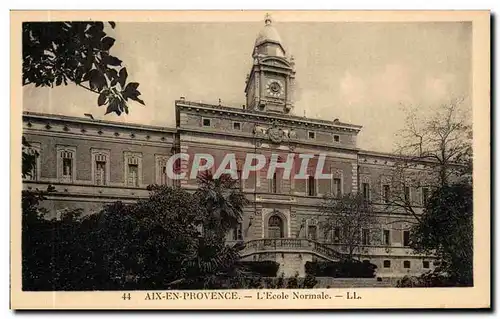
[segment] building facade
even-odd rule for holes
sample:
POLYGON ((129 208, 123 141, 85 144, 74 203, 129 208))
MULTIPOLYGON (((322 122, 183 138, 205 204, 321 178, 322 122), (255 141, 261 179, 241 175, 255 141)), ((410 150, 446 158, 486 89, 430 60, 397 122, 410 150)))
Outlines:
MULTIPOLYGON (((419 274, 434 267, 432 258, 414 254, 409 247, 409 223, 404 211, 388 211, 385 204, 391 186, 387 179, 397 160, 394 155, 360 150, 357 146, 357 135, 363 127, 334 120, 330 121, 293 116, 295 74, 294 61, 287 55, 280 38, 270 18, 266 16, 265 25, 258 35, 252 56, 253 63, 245 84, 246 103, 242 108, 191 102, 182 97, 175 101, 176 128, 172 128, 127 124, 83 118, 25 112, 23 116, 23 134, 38 154, 35 173, 22 182, 25 189, 45 188, 49 183, 56 189, 43 204, 54 214, 66 209, 80 208, 86 213, 98 212, 103 204, 115 201, 131 202, 148 196, 147 185, 156 184, 179 185, 186 189, 197 189, 196 180, 187 178, 176 181, 170 179, 167 173, 167 160, 175 154, 182 153, 189 155, 189 160, 178 161, 177 170, 188 174, 195 154, 209 153, 214 157, 215 165, 220 164, 227 153, 235 153, 239 175, 247 154, 262 154, 267 159, 277 155, 279 161, 286 161, 291 154, 311 154, 306 170, 309 177, 304 179, 282 178, 283 170, 279 170, 269 179, 266 168, 249 174, 248 178, 240 180, 240 187, 250 200, 240 225, 228 235, 228 241, 245 241, 247 245, 241 255, 247 260, 274 260, 279 262, 285 275, 304 274, 304 263, 314 260, 339 260, 345 249, 340 242, 341 230, 325 232, 321 227, 325 217, 320 212, 323 196, 362 192, 375 208, 379 222, 363 230, 363 253, 361 258, 377 265, 377 276, 397 277, 409 274, 419 274), (325 154, 323 171, 332 174, 330 180, 313 178, 319 160, 318 154, 325 154)), ((408 187, 407 195, 418 211, 423 204, 427 189, 421 187, 408 187)), ((293 161, 292 176, 301 170, 300 161, 293 161)))

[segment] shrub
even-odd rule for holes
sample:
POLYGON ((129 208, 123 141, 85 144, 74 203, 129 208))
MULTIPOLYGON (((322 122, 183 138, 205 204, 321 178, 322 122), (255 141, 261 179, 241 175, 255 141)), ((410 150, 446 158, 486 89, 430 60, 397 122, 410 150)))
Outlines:
POLYGON ((405 276, 397 282, 397 287, 448 287, 455 286, 454 282, 450 278, 450 277, 443 274, 437 271, 430 271, 418 276, 405 276))
POLYGON ((264 277, 275 277, 279 268, 279 263, 278 263, 274 261, 240 261, 239 264, 240 266, 250 272, 260 275, 264 277))
POLYGON ((306 273, 311 275, 318 276, 340 278, 374 278, 377 266, 371 263, 367 262, 361 262, 353 260, 348 261, 332 262, 306 262, 305 267, 306 273))

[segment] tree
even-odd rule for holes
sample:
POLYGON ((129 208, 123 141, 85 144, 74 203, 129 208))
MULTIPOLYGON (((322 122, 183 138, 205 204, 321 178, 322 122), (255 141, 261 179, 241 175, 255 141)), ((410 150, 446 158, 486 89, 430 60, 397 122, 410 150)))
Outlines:
POLYGON ((406 126, 400 133, 400 139, 398 143, 396 160, 393 166, 384 173, 379 183, 387 186, 386 190, 381 189, 376 195, 381 199, 387 212, 404 212, 406 217, 398 218, 397 222, 404 222, 410 224, 419 224, 421 217, 421 208, 427 199, 423 197, 430 195, 435 189, 460 180, 466 180, 471 182, 472 165, 472 133, 463 99, 453 99, 448 103, 440 105, 434 112, 429 115, 419 114, 420 107, 416 106, 407 107, 406 126))
POLYGON ((463 286, 472 286, 473 282, 473 214, 472 185, 465 183, 445 185, 436 190, 429 199, 421 218, 421 222, 413 227, 411 246, 419 253, 433 253, 440 259, 440 265, 437 272, 445 275, 452 284, 463 286))
POLYGON ((249 202, 238 186, 238 181, 233 179, 227 174, 223 174, 218 178, 214 178, 211 172, 207 171, 200 174, 198 178, 199 187, 195 194, 201 200, 201 206, 205 208, 207 215, 204 221, 204 229, 210 230, 214 230, 217 234, 225 236, 229 230, 235 228, 242 219, 243 209, 249 202))
MULTIPOLYGON (((116 40, 106 34, 103 22, 24 22, 22 28, 23 35, 22 42, 23 57, 22 72, 23 85, 33 84, 37 87, 50 87, 64 85, 71 81, 78 86, 94 93, 98 94, 97 102, 98 106, 107 105, 106 114, 114 112, 118 115, 129 112, 128 99, 133 100, 144 105, 144 101, 139 98, 140 93, 137 89, 140 83, 127 81, 128 74, 120 59, 109 53, 116 40)), ((111 27, 115 27, 115 22, 108 22, 111 27)))
POLYGON ((463 98, 452 99, 449 103, 440 105, 430 117, 426 118, 418 115, 418 108, 409 108, 407 112, 406 123, 406 128, 401 131, 401 139, 398 151, 406 162, 424 161, 428 163, 430 168, 435 172, 435 184, 442 186, 447 185, 450 181, 450 177, 460 175, 468 172, 465 168, 471 168, 472 144, 472 129, 468 119, 463 98))
POLYGON ((355 194, 349 193, 343 195, 341 198, 325 197, 321 209, 322 214, 325 216, 325 221, 321 224, 326 235, 338 233, 340 235, 339 242, 346 251, 346 259, 351 260, 358 257, 363 252, 363 246, 369 243, 373 236, 370 234, 370 230, 377 221, 370 203, 363 198, 362 194, 355 194))
POLYGON ((100 213, 83 216, 69 212, 60 218, 49 220, 43 217, 43 211, 37 205, 45 198, 35 196, 31 191, 23 199, 23 290, 100 290, 133 289, 166 289, 170 288, 187 289, 222 288, 240 284, 245 280, 246 270, 238 266, 240 245, 227 246, 224 239, 227 229, 234 221, 228 222, 221 220, 228 216, 240 214, 245 200, 239 189, 226 190, 224 185, 233 185, 229 179, 209 181, 216 186, 205 186, 205 191, 215 192, 208 195, 203 191, 192 193, 180 188, 154 185, 149 187, 150 196, 131 205, 118 202, 105 206, 100 213))
POLYGON ((38 152, 35 151, 31 149, 31 145, 23 135, 22 140, 22 178, 31 177, 34 173, 34 169, 36 166, 36 160, 37 156, 39 156, 38 152))

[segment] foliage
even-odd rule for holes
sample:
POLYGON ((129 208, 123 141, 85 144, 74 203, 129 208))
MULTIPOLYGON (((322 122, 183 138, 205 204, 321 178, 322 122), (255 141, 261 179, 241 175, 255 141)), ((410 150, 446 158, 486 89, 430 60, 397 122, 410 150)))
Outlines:
POLYGON ((377 266, 371 263, 367 262, 362 262, 351 260, 352 261, 328 262, 306 262, 305 267, 307 275, 308 274, 321 277, 348 278, 374 278, 377 266))
POLYGON ((439 271, 430 271, 423 274, 419 276, 405 276, 397 282, 396 286, 401 288, 416 287, 448 287, 455 286, 448 276, 446 276, 438 270, 439 271))
MULTIPOLYGON (((139 98, 140 93, 137 89, 140 83, 134 82, 127 82, 128 74, 127 69, 122 64, 122 60, 110 54, 110 50, 115 43, 115 39, 106 34, 104 22, 69 22, 24 22, 22 28, 23 36, 22 40, 23 62, 22 67, 23 79, 23 85, 33 84, 37 87, 49 87, 66 85, 71 82, 94 93, 98 94, 97 102, 98 106, 107 105, 106 114, 115 112, 118 116, 124 112, 128 114, 129 110, 128 99, 133 100, 144 105, 144 101, 139 98)), ((111 27, 115 27, 115 22, 108 22, 111 27)))
POLYGON ((39 156, 38 152, 35 151, 31 149, 31 145, 23 135, 22 140, 22 178, 31 177, 33 176, 31 176, 34 172, 34 170, 33 170, 36 166, 36 160, 37 156, 39 156))
POLYGON ((201 206, 205 209, 208 214, 204 217, 203 222, 204 229, 211 229, 216 230, 216 233, 225 236, 226 233, 238 225, 242 218, 243 212, 243 207, 247 205, 248 201, 238 186, 238 181, 233 179, 227 174, 223 174, 218 179, 214 178, 210 171, 205 171, 198 176, 198 182, 199 186, 196 192, 195 196, 199 198, 201 202, 201 206))
POLYGON ((436 185, 447 185, 451 176, 468 172, 463 169, 471 166, 472 156, 472 129, 467 117, 468 115, 464 107, 464 98, 453 99, 448 103, 440 105, 430 116, 425 117, 417 115, 418 109, 408 109, 406 120, 406 127, 402 131, 399 152, 413 161, 418 160, 427 160, 433 164, 431 167, 436 171, 436 185))
POLYGON ((258 274, 258 275, 266 277, 272 277, 276 276, 277 273, 279 268, 279 263, 278 263, 274 261, 241 261, 237 264, 241 267, 248 270, 249 272, 258 274))
MULTIPOLYGON (((68 214, 69 218, 64 217, 48 220, 39 211, 38 204, 43 198, 28 192, 23 200, 23 290, 104 290, 127 289, 187 289, 222 288, 219 283, 226 281, 229 286, 240 284, 247 274, 244 269, 239 269, 238 264, 240 245, 226 246, 221 229, 200 229, 214 224, 205 222, 208 216, 214 216, 215 207, 207 205, 207 197, 198 192, 194 194, 182 189, 156 185, 149 187, 150 197, 129 205, 119 202, 108 205, 99 213, 86 216, 68 214)), ((222 204, 220 195, 214 195, 225 208, 217 210, 224 217, 227 213, 227 207, 231 207, 234 212, 240 212, 241 208, 235 207, 242 201, 234 194, 226 198, 229 202, 222 204)), ((222 192, 222 188, 212 188, 222 192)))
POLYGON ((412 225, 420 223, 420 207, 428 200, 422 196, 424 187, 430 193, 438 187, 459 181, 472 182, 472 131, 467 109, 463 99, 452 99, 447 103, 440 105, 431 112, 423 113, 420 106, 412 106, 406 107, 405 127, 399 133, 396 161, 381 177, 378 183, 388 186, 388 191, 374 189, 374 195, 385 203, 385 211, 389 213, 406 213, 406 217, 399 215, 397 221, 412 225))
POLYGON ((361 253, 363 248, 363 240, 362 229, 369 229, 377 222, 371 204, 363 198, 362 194, 347 193, 340 198, 330 197, 325 197, 321 207, 321 213, 325 216, 325 220, 322 225, 325 235, 330 235, 334 232, 336 228, 341 231, 341 235, 339 239, 340 244, 347 250, 346 259, 351 260, 361 253))
POLYGON ((419 224, 413 227, 412 232, 411 245, 417 252, 424 253, 435 253, 441 261, 440 270, 449 280, 457 285, 471 286, 473 277, 473 212, 472 185, 465 183, 457 184, 447 185, 439 188, 432 194, 425 208, 424 213, 419 224))
POLYGON ((264 280, 264 287, 267 289, 310 289, 315 287, 318 282, 315 277, 315 276, 308 274, 304 277, 300 278, 298 272, 292 277, 285 277, 282 272, 279 276, 275 277, 266 277, 264 280))

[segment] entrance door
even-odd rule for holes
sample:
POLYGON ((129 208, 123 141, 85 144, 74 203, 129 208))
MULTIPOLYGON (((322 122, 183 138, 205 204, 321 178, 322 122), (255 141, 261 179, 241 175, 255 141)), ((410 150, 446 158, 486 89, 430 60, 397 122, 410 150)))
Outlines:
POLYGON ((269 218, 268 229, 268 237, 271 238, 282 238, 284 237, 283 224, 283 220, 278 216, 274 215, 269 218))

